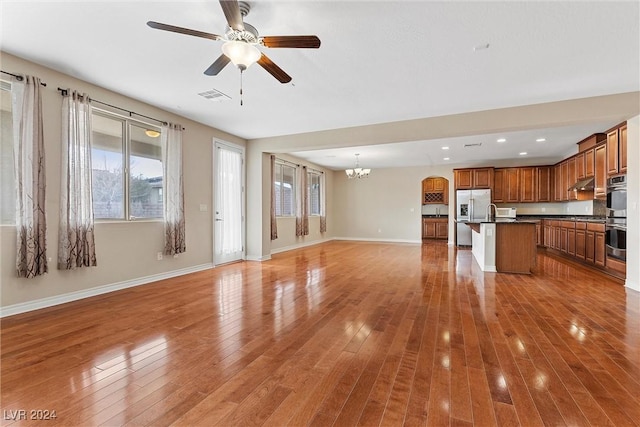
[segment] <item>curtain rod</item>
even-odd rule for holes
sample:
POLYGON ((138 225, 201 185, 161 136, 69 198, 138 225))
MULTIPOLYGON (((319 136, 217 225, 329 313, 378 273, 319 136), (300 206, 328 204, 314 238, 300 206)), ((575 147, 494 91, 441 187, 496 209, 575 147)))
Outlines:
MULTIPOLYGON (((14 77, 19 81, 25 80, 23 79, 25 78, 21 75, 18 75, 13 73, 4 71, 5 70, 0 70, 0 72, 4 73, 5 74, 10 75, 14 77)), ((43 82, 40 82, 41 85, 45 87, 47 86, 47 84, 43 82)))
POLYGON ((276 157, 276 160, 282 163, 287 163, 296 167, 300 167, 301 165, 287 160, 276 157))
MULTIPOLYGON (((106 106, 120 110, 128 113, 131 118, 132 115, 136 115, 142 117, 162 123, 164 125, 168 125, 168 122, 138 113, 110 104, 97 100, 89 98, 90 102, 101 104, 106 106)), ((58 88, 57 89, 63 97, 68 95, 68 89, 58 88)), ((182 130, 186 130, 186 128, 182 127, 182 130)))
MULTIPOLYGON (((294 166, 298 167, 302 166, 301 165, 287 160, 276 157, 276 160, 282 163, 287 163, 294 166)), ((323 174, 324 172, 320 170, 319 170, 306 166, 307 168, 307 170, 323 174)))

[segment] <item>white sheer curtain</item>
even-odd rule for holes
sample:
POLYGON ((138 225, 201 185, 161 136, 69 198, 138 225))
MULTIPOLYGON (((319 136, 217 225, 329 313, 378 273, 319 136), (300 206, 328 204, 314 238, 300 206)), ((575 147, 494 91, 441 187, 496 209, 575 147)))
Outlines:
POLYGON ((297 181, 296 210, 296 236, 303 236, 309 234, 308 201, 308 181, 307 166, 297 167, 298 177, 297 181))
POLYGON ((184 202, 182 160, 182 126, 178 124, 163 124, 161 131, 162 159, 164 174, 163 188, 165 241, 164 254, 169 255, 175 255, 186 251, 185 234, 184 202))
POLYGON ((229 150, 219 147, 216 152, 217 158, 217 175, 216 183, 217 187, 215 205, 215 210, 224 214, 222 228, 216 235, 216 251, 222 255, 226 255, 241 252, 243 244, 242 233, 242 154, 234 150, 229 150))
POLYGON ((95 249, 94 230, 94 220, 92 196, 91 126, 91 115, 88 95, 73 91, 63 97, 62 126, 60 222, 58 245, 58 269, 75 269, 79 267, 97 265, 95 249))
POLYGON ((18 277, 31 278, 48 272, 46 249, 45 178, 45 158, 42 121, 41 83, 39 77, 25 76, 22 80, 12 79, 12 95, 14 146, 14 162, 16 178, 16 219, 17 241, 16 273, 18 277))
POLYGON ((324 234, 327 230, 326 217, 326 173, 321 173, 320 184, 320 232, 324 234))
POLYGON ((275 155, 270 155, 271 177, 271 202, 270 213, 271 235, 271 240, 274 240, 278 238, 277 226, 276 209, 276 193, 275 189, 276 173, 276 159, 275 155))

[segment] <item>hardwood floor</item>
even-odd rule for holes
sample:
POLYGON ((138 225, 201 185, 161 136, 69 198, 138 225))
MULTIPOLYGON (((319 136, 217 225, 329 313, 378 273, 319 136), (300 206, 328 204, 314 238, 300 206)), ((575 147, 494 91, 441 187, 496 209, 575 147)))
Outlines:
POLYGON ((439 241, 423 245, 331 242, 273 256, 272 261, 239 263, 5 319, 1 323, 1 389, 3 425, 125 425, 282 426, 509 425, 640 426, 640 295, 601 275, 540 253, 534 275, 482 274, 468 249, 459 251, 439 241), (55 411, 56 420, 46 421, 32 419, 32 410, 55 411))

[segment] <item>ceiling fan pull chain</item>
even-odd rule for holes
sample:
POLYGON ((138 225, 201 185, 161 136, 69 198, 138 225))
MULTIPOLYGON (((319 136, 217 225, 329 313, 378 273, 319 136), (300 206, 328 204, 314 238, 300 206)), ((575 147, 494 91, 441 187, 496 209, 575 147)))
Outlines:
POLYGON ((243 81, 242 77, 243 75, 243 71, 244 70, 240 69, 240 105, 243 106, 243 91, 242 87, 243 81))

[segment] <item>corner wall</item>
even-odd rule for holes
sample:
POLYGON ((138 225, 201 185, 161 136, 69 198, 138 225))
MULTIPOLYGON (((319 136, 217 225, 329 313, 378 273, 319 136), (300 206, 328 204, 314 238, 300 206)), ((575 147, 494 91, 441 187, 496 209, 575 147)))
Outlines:
POLYGON ((627 237, 627 257, 626 286, 640 293, 640 116, 637 116, 627 121, 627 153, 628 163, 627 180, 628 184, 627 193, 628 222, 627 237))
POLYGON ((422 179, 431 176, 441 176, 449 180, 449 234, 448 241, 453 243, 454 225, 453 219, 455 211, 454 198, 453 166, 437 166, 373 169, 369 177, 364 179, 348 179, 343 171, 334 171, 334 214, 338 220, 335 234, 336 238, 391 241, 420 243, 422 238, 422 179))
POLYGON ((211 267, 213 255, 212 242, 212 154, 214 138, 245 146, 247 142, 242 139, 151 106, 0 51, 3 71, 39 76, 47 85, 42 92, 44 138, 46 161, 47 254, 50 259, 48 274, 31 279, 18 279, 15 274, 16 231, 14 226, 0 226, 0 305, 4 315, 14 314, 52 301, 64 302, 66 297, 75 299, 97 293, 142 283, 160 278, 211 267), (183 144, 187 252, 175 258, 156 259, 156 254, 163 250, 163 223, 159 221, 127 221, 97 222, 95 228, 98 267, 68 271, 56 270, 59 213, 61 137, 61 113, 62 99, 56 87, 70 88, 88 93, 92 98, 163 120, 180 123, 185 127, 183 144), (208 207, 207 212, 199 212, 200 203, 208 207))

